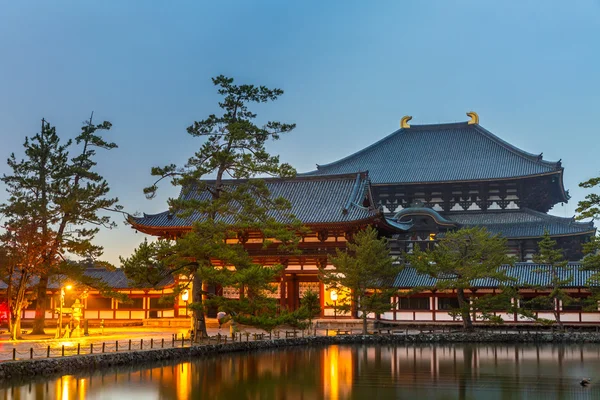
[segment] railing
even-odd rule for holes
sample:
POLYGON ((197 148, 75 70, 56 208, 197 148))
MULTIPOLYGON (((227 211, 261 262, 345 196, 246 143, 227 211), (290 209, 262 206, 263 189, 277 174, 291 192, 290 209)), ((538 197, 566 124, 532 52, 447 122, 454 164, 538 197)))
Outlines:
POLYGON ((72 356, 101 354, 134 351, 171 348, 184 348, 192 346, 199 346, 213 344, 221 344, 278 339, 284 337, 304 337, 309 331, 292 330, 294 331, 274 331, 268 334, 262 333, 238 332, 230 336, 219 334, 202 338, 195 342, 188 336, 173 334, 170 339, 164 337, 158 338, 148 338, 108 341, 97 341, 88 343, 80 342, 70 344, 48 345, 41 343, 37 343, 28 349, 21 343, 16 343, 12 350, 0 352, 0 361, 21 360, 49 358, 56 358, 72 356))

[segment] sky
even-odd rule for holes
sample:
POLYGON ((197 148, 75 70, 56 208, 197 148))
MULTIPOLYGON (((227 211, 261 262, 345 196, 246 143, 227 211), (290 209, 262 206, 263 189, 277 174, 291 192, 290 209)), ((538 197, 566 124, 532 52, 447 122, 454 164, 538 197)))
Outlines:
MULTIPOLYGON (((209 78, 222 74, 236 78, 236 82, 283 88, 285 94, 274 103, 256 108, 260 118, 296 123, 298 128, 267 148, 302 173, 349 155, 398 129, 401 116, 412 115, 414 124, 467 121, 466 111, 477 111, 482 126, 515 146, 553 161, 561 159, 565 170, 565 186, 573 196, 568 204, 554 206, 553 215, 574 216, 577 204, 588 192, 577 184, 600 174, 598 118, 600 107, 600 0, 552 1, 411 0, 393 1, 313 0, 295 1, 210 1, 34 0, 0 2, 0 175, 10 172, 4 161, 13 152, 21 156, 24 138, 38 133, 41 119, 46 117, 64 139, 73 138, 93 110, 95 121, 109 120, 114 127, 105 137, 118 143, 119 149, 98 153, 98 168, 127 212, 157 213, 166 210, 166 199, 178 195, 178 189, 165 183, 154 200, 146 200, 141 189, 153 182, 149 168, 172 163, 182 165, 202 141, 187 134, 186 127, 218 110, 219 97, 209 78)), ((119 266, 119 255, 128 256, 145 237, 124 224, 123 216, 115 215, 119 228, 99 233, 97 243, 105 246, 105 259, 119 266)), ((4 188, 0 187, 0 202, 5 200, 4 188)))

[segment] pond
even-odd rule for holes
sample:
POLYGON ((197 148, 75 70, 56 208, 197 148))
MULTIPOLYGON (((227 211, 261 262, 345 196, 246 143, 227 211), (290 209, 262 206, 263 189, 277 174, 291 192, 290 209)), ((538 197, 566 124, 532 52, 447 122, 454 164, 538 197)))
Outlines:
POLYGON ((542 399, 600 399, 600 345, 591 344, 577 345, 403 345, 340 345, 228 354, 190 361, 117 368, 31 381, 3 382, 0 386, 0 399, 271 399, 542 399), (586 387, 580 386, 581 377, 591 377, 592 383, 586 387))

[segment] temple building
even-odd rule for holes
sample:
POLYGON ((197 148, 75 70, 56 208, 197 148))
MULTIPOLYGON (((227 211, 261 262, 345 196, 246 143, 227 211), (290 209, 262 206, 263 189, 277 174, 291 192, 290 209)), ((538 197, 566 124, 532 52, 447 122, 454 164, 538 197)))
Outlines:
POLYGON ((467 122, 431 125, 409 125, 410 116, 403 118, 400 129, 370 146, 336 162, 317 166, 317 170, 306 174, 310 176, 322 176, 359 171, 368 171, 374 201, 387 217, 399 222, 412 222, 413 226, 409 231, 397 236, 398 250, 409 251, 415 245, 424 246, 440 232, 463 227, 482 226, 494 234, 498 233, 507 238, 511 253, 520 261, 530 261, 537 250, 537 241, 547 230, 565 251, 567 258, 574 261, 581 259, 581 243, 596 233, 592 223, 577 222, 572 218, 555 217, 546 213, 558 203, 566 203, 570 197, 563 185, 563 168, 560 161, 554 162, 543 160, 543 155, 528 153, 502 140, 479 125, 476 113, 469 113, 471 120, 467 122))
MULTIPOLYGON (((541 236, 547 231, 558 242, 569 260, 576 262, 582 258, 582 244, 596 233, 592 222, 577 222, 572 218, 563 218, 547 214, 555 205, 569 201, 569 195, 563 185, 563 168, 560 160, 555 162, 544 160, 542 154, 531 154, 511 145, 480 126, 478 114, 470 112, 468 122, 428 125, 409 125, 410 117, 403 117, 400 129, 368 147, 338 161, 317 166, 317 170, 301 174, 294 178, 265 178, 266 183, 273 197, 283 197, 291 202, 292 212, 310 231, 302 237, 300 245, 301 254, 292 256, 279 253, 274 245, 265 249, 261 232, 246 232, 236 240, 244 244, 257 263, 268 265, 282 263, 286 268, 277 285, 278 290, 273 294, 283 306, 294 309, 305 291, 309 289, 319 293, 325 316, 332 315, 327 289, 318 279, 318 267, 328 267, 328 256, 340 248, 345 248, 347 239, 356 231, 369 225, 376 227, 382 235, 389 238, 393 253, 411 252, 416 245, 425 248, 434 244, 439 234, 464 227, 482 226, 494 234, 498 233, 507 238, 510 252, 518 262, 513 271, 518 281, 525 285, 529 284, 532 270, 540 268, 531 262, 541 236)), ((382 317, 391 320, 446 320, 455 297, 450 293, 427 294, 396 303, 395 309, 382 317)), ((159 214, 131 217, 129 221, 135 230, 159 237, 175 238, 190 230, 197 215, 182 219, 167 210, 159 214)), ((406 268, 395 282, 400 291, 417 285, 428 277, 419 276, 410 268, 406 268)), ((572 267, 580 286, 572 289, 582 294, 586 274, 575 262, 572 267)), ((231 297, 239 296, 233 289, 214 287, 215 294, 231 297)), ((493 284, 484 282, 478 291, 483 293, 495 290, 493 284)), ((181 196, 198 196, 192 191, 182 191, 181 196)), ((577 321, 584 322, 580 311, 577 321)), ((225 183, 234 186, 236 181, 232 180, 225 183)), ((596 312, 592 320, 600 320, 596 312)))

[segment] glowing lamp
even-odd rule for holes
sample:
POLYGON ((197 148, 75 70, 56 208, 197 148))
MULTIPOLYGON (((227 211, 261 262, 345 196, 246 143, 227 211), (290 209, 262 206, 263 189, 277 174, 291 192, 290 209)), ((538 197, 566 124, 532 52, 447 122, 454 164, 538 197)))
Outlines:
POLYGON ((182 294, 181 299, 185 302, 187 302, 189 298, 189 294, 188 290, 185 290, 182 294))
POLYGON ((335 302, 338 298, 338 294, 336 290, 331 290, 330 292, 330 296, 331 300, 335 302))

